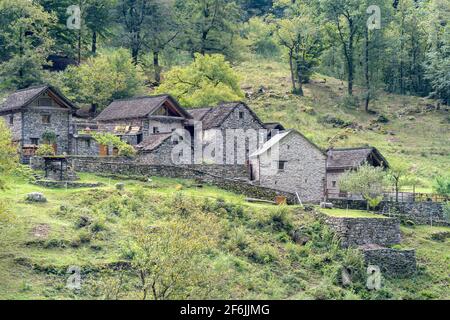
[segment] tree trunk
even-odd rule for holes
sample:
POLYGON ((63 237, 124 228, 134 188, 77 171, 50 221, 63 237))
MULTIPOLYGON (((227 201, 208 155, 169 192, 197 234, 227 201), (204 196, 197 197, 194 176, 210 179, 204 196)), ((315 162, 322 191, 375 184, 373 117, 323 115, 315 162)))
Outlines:
POLYGON ((97 109, 97 104, 93 103, 92 103, 90 108, 90 112, 94 114, 96 113, 97 109))
POLYGON ((81 63, 81 27, 78 31, 78 43, 77 47, 78 45, 77 52, 78 50, 77 55, 78 65, 82 64, 81 63))
POLYGON ((155 82, 158 86, 161 82, 161 68, 159 62, 159 52, 157 51, 153 51, 153 60, 154 70, 155 82))
POLYGON ((366 91, 365 104, 365 111, 367 112, 369 111, 370 95, 370 86, 369 65, 369 32, 368 28, 366 28, 365 37, 365 68, 364 72, 365 76, 366 91))
POLYGON ((399 200, 399 184, 397 180, 396 179, 395 185, 396 201, 398 204, 399 200))
POLYGON ((302 69, 301 64, 300 57, 297 56, 296 67, 297 65, 297 74, 298 86, 296 94, 302 96, 304 95, 302 87, 303 80, 302 69))
MULTIPOLYGON (((351 34, 349 38, 348 51, 347 61, 348 67, 348 95, 351 96, 353 95, 353 73, 354 69, 353 62, 353 34, 351 34)), ((350 21, 350 30, 352 30, 352 24, 350 21)))
POLYGON ((294 68, 293 61, 293 54, 292 50, 290 50, 289 55, 289 61, 291 76, 292 88, 292 92, 295 94, 297 92, 295 78, 294 68))
POLYGON ((95 56, 97 49, 97 32, 95 31, 93 31, 92 36, 92 45, 91 50, 92 54, 94 54, 95 56))

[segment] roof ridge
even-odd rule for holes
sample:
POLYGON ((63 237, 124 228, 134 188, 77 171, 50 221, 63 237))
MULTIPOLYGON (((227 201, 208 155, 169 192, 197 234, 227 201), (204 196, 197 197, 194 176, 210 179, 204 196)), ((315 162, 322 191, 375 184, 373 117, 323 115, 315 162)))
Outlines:
POLYGON ((163 97, 170 97, 170 94, 159 94, 159 95, 141 96, 132 97, 120 99, 114 99, 112 102, 112 103, 118 101, 128 101, 142 99, 154 98, 163 97))
POLYGON ((326 150, 328 151, 343 151, 360 150, 375 149, 375 147, 371 146, 362 146, 360 147, 356 147, 338 148, 330 148, 326 150))
POLYGON ((48 84, 40 84, 42 85, 38 85, 30 86, 26 88, 18 89, 12 92, 11 94, 13 94, 17 92, 21 92, 30 90, 40 88, 46 87, 50 87, 50 85, 48 84))

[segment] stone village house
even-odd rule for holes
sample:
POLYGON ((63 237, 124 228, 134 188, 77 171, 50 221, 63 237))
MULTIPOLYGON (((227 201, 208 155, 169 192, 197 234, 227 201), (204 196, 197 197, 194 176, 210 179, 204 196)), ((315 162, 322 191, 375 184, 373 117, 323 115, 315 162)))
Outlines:
POLYGON ((305 202, 318 202, 322 201, 325 193, 326 171, 326 166, 327 156, 322 150, 300 133, 294 130, 287 130, 279 133, 274 136, 263 145, 262 148, 253 153, 250 160, 252 173, 251 179, 257 181, 259 185, 293 193, 297 193, 300 199, 305 202))
POLYGON ((361 147, 359 148, 352 148, 330 149, 327 150, 327 184, 326 189, 328 198, 347 198, 347 192, 342 192, 339 188, 339 180, 344 173, 349 170, 355 170, 364 163, 367 163, 375 167, 380 167, 389 168, 389 165, 387 161, 375 147, 361 147))
POLYGON ((98 145, 92 137, 90 131, 108 132, 120 136, 122 140, 134 146, 138 152, 135 162, 151 165, 174 165, 172 161, 172 150, 183 138, 172 133, 178 129, 184 129, 191 137, 193 142, 200 135, 203 149, 221 133, 225 137, 228 129, 238 129, 238 136, 234 136, 229 145, 224 140, 220 148, 224 150, 231 147, 233 156, 232 160, 218 156, 220 164, 202 163, 201 166, 220 167, 223 176, 245 179, 252 184, 298 194, 303 202, 319 202, 326 196, 332 196, 340 193, 338 188, 339 176, 346 170, 354 169, 365 161, 376 166, 388 163, 375 148, 331 149, 325 153, 296 130, 286 130, 280 123, 263 123, 248 105, 242 102, 221 103, 215 107, 187 110, 180 106, 176 100, 169 95, 147 96, 114 101, 94 119, 86 119, 80 116, 80 110, 54 87, 43 85, 13 92, 0 107, 0 114, 11 128, 14 141, 19 145, 22 162, 26 162, 33 155, 45 132, 52 132, 56 134, 55 148, 58 154, 65 154, 81 156, 110 156, 116 153, 110 147, 98 145), (262 133, 257 135, 257 145, 252 150, 247 136, 243 137, 239 134, 250 129, 262 133), (244 148, 244 163, 237 163, 238 147, 244 148), (277 147, 279 151, 279 159, 273 160, 268 154, 277 147), (200 123, 202 129, 198 132, 196 128, 200 123))
POLYGON ((71 129, 72 117, 77 110, 76 106, 65 97, 54 87, 43 85, 16 91, 7 97, 6 101, 0 106, 0 116, 2 116, 11 129, 13 137, 13 141, 18 144, 20 151, 22 161, 25 162, 33 155, 38 145, 42 142, 42 138, 45 132, 51 132, 56 134, 56 140, 53 144, 57 154, 70 153, 71 147, 71 129))

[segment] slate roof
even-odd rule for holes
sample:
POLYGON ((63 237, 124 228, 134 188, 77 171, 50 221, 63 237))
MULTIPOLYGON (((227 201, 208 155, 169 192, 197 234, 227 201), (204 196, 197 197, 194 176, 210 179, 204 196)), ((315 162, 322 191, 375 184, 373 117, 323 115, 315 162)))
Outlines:
POLYGON ((376 148, 372 147, 356 147, 358 148, 353 148, 331 149, 327 150, 327 169, 346 169, 355 168, 361 165, 368 160, 371 154, 379 163, 383 163, 383 167, 389 167, 388 163, 386 160, 376 148))
POLYGON ((94 119, 98 121, 104 121, 137 118, 141 118, 150 115, 158 109, 165 101, 170 100, 175 106, 179 112, 187 118, 190 119, 191 115, 180 106, 176 100, 169 95, 159 95, 157 96, 148 96, 119 100, 114 101, 94 119))
POLYGON ((69 107, 73 109, 77 109, 77 107, 69 100, 56 88, 48 85, 39 85, 16 91, 11 94, 6 98, 5 102, 1 104, 0 109, 0 113, 15 111, 27 106, 29 104, 36 98, 38 97, 46 91, 50 90, 66 103, 69 107))
POLYGON ((193 109, 189 110, 194 119, 198 121, 202 121, 202 125, 204 130, 215 128, 219 128, 233 111, 236 108, 241 105, 245 106, 257 121, 262 125, 262 123, 255 113, 243 102, 221 102, 218 106, 214 107, 197 109, 193 109))
POLYGON ((263 154, 269 149, 271 148, 282 140, 287 136, 293 133, 295 133, 299 135, 308 142, 311 146, 315 148, 325 155, 325 154, 321 148, 320 148, 305 136, 301 133, 296 130, 292 129, 291 129, 284 131, 280 132, 264 143, 263 146, 256 151, 252 154, 251 153, 250 157, 255 157, 259 156, 263 154))
POLYGON ((140 151, 145 152, 149 152, 154 150, 159 147, 162 143, 172 136, 172 133, 160 133, 158 134, 153 134, 147 137, 138 145, 135 147, 140 151))

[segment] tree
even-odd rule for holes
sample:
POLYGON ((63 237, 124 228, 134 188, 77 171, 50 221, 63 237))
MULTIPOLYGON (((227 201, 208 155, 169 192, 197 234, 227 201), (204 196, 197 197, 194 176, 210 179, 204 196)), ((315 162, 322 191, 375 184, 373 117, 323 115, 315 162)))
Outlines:
POLYGON ((376 207, 382 199, 383 191, 387 184, 386 181, 386 173, 384 172, 382 167, 374 167, 368 164, 364 164, 354 171, 348 171, 343 174, 339 182, 341 191, 343 191, 361 195, 367 202, 367 211, 371 207, 376 207))
POLYGON ((176 0, 176 6, 183 16, 182 20, 186 22, 185 44, 193 56, 196 52, 204 55, 208 53, 220 53, 230 57, 233 55, 233 41, 237 32, 237 23, 241 12, 239 7, 235 1, 221 0, 176 0))
POLYGON ((396 202, 398 202, 399 196, 398 198, 400 188, 409 184, 410 182, 409 168, 406 164, 399 162, 391 162, 390 165, 388 172, 389 177, 394 187, 396 196, 396 202))
POLYGON ((43 69, 43 65, 49 64, 46 59, 53 41, 48 35, 48 31, 55 21, 55 16, 44 11, 41 5, 27 0, 18 0, 14 1, 0 0, 0 79, 1 87, 14 89, 19 88, 24 88, 41 82, 44 74, 43 69))
POLYGON ((87 0, 83 14, 84 22, 86 26, 91 33, 91 53, 95 55, 97 50, 98 37, 106 37, 109 33, 109 29, 112 23, 111 12, 115 4, 115 0, 87 0))
POLYGON ((428 41, 429 49, 426 56, 425 69, 425 77, 431 84, 432 88, 431 97, 441 99, 444 103, 449 104, 450 102, 450 23, 450 12, 448 9, 448 1, 444 0, 436 0, 431 3, 429 10, 430 19, 428 19, 426 28, 428 33, 428 41))
POLYGON ((444 196, 450 196, 450 177, 448 176, 437 176, 434 182, 433 189, 437 194, 444 196))
POLYGON ((137 65, 140 52, 142 48, 145 37, 145 25, 148 21, 150 15, 151 7, 153 0, 120 0, 117 9, 119 20, 122 24, 125 31, 126 43, 130 47, 132 59, 134 64, 137 65))
POLYGON ((222 55, 215 54, 211 55, 204 55, 196 54, 194 62, 185 67, 175 67, 167 73, 166 78, 162 85, 157 89, 156 93, 169 93, 178 99, 183 106, 190 107, 195 107, 210 106, 223 101, 235 101, 242 98, 243 94, 239 86, 238 78, 229 64, 222 55))
POLYGON ((3 118, 0 118, 0 190, 4 190, 6 183, 5 179, 17 166, 18 160, 18 156, 17 147, 13 144, 12 139, 11 133, 3 118))
POLYGON ((132 240, 127 245, 126 250, 132 253, 131 268, 139 277, 143 301, 150 297, 155 300, 163 300, 171 298, 185 299, 189 297, 190 288, 198 286, 207 279, 207 268, 202 262, 201 255, 211 246, 212 240, 192 223, 186 222, 181 219, 173 219, 175 220, 160 223, 155 226, 149 226, 141 221, 134 223, 131 227, 132 240))
MULTIPOLYGON (((322 41, 322 33, 318 23, 314 22, 306 6, 301 1, 293 2, 285 8, 285 17, 276 22, 277 26, 277 33, 280 44, 287 49, 291 74, 291 80, 294 94, 303 95, 302 84, 308 82, 310 77, 313 72, 313 68, 318 64, 318 59, 324 48, 322 41)), ((280 0, 276 3, 280 6, 286 4, 286 0, 280 0)))
POLYGON ((92 113, 102 109, 114 100, 130 97, 143 93, 145 91, 144 82, 144 77, 139 66, 135 66, 132 61, 129 52, 124 49, 120 49, 110 52, 105 52, 95 57, 91 57, 84 63, 79 66, 69 66, 66 71, 51 78, 49 80, 73 101, 84 104, 90 104, 92 113))
POLYGON ((365 12, 366 8, 364 2, 359 0, 324 0, 319 2, 319 8, 321 11, 325 20, 330 24, 330 29, 336 40, 341 44, 346 63, 347 70, 348 90, 348 95, 353 95, 354 69, 355 69, 354 58, 355 51, 354 53, 355 44, 365 25, 365 12))
POLYGON ((182 19, 172 1, 167 2, 156 2, 152 7, 149 22, 146 27, 146 39, 144 39, 143 43, 146 48, 150 49, 153 56, 153 64, 155 84, 159 85, 161 81, 161 76, 160 55, 170 44, 174 42, 182 31, 182 25, 180 21, 182 19))

